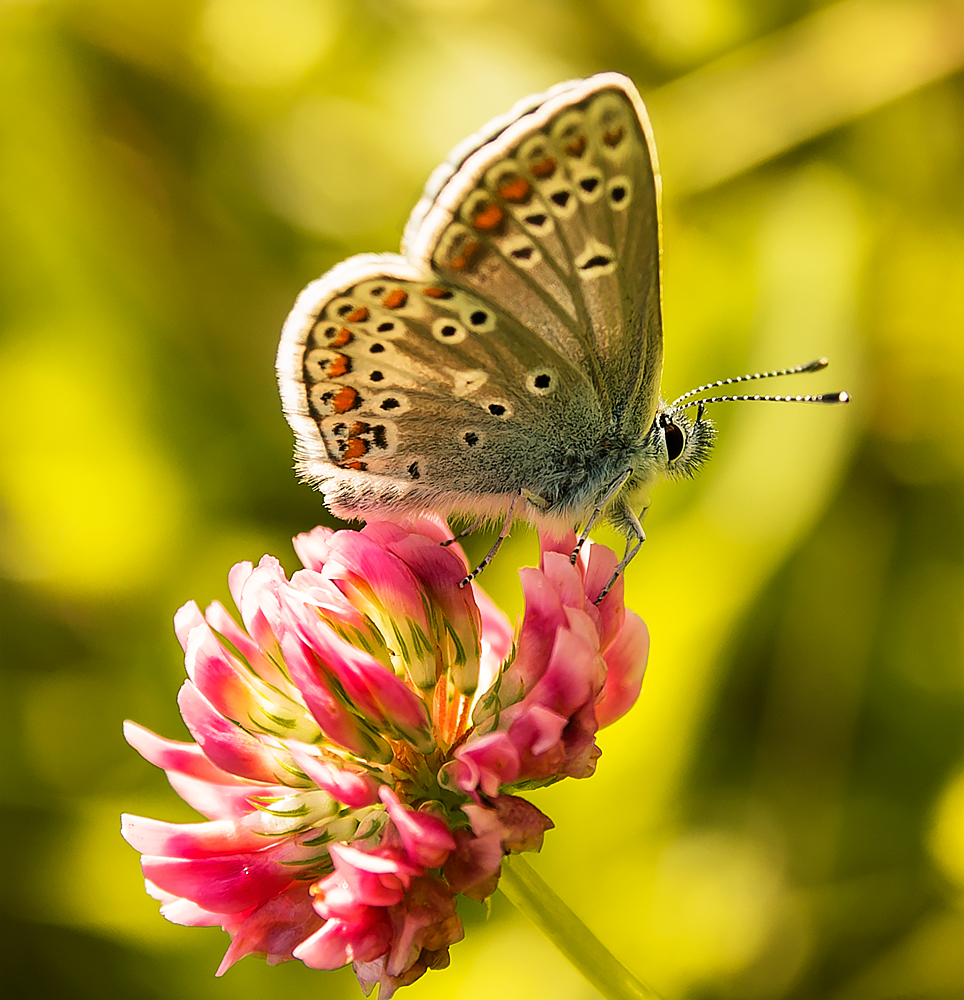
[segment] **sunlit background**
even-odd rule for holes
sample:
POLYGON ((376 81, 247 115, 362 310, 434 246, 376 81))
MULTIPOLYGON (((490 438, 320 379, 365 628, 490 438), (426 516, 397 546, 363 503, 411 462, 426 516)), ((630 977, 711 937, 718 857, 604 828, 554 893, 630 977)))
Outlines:
MULTIPOLYGON (((529 92, 607 68, 630 74, 650 106, 664 170, 666 393, 672 396, 703 380, 831 356, 829 371, 798 381, 799 391, 850 389, 850 408, 718 406, 718 453, 697 483, 659 487, 647 523, 649 541, 628 575, 628 603, 649 621, 654 644, 641 704, 600 739, 604 753, 593 780, 564 782, 533 797, 558 825, 533 863, 631 969, 671 999, 948 1000, 964 996, 964 65, 964 2, 952 0, 215 0, 0 0, 0 623, 4 672, 4 980, 10 996, 133 1000, 361 996, 350 972, 325 973, 248 958, 216 981, 224 933, 167 925, 143 890, 136 855, 118 836, 121 810, 185 821, 193 817, 157 772, 122 743, 120 721, 129 716, 172 738, 188 738, 174 707, 183 667, 169 619, 186 598, 227 600, 228 566, 272 551, 293 569, 290 535, 329 520, 317 495, 295 481, 272 368, 279 326, 301 286, 350 252, 393 249, 427 174, 453 144, 529 92)), ((498 894, 489 916, 473 903, 462 908, 468 937, 452 949, 452 966, 403 991, 410 998, 591 1000, 596 994, 498 894)), ((521 608, 515 568, 535 557, 534 539, 521 529, 482 582, 514 614, 521 608)))

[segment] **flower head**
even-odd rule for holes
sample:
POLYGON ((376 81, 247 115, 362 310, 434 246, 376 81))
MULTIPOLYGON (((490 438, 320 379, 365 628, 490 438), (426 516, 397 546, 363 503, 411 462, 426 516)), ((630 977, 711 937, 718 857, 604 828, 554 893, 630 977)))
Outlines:
POLYGON ((544 540, 540 567, 521 571, 527 609, 517 633, 480 588, 458 588, 466 569, 440 523, 422 519, 416 530, 375 522, 358 531, 316 529, 293 540, 304 567, 287 579, 276 558, 235 565, 228 578, 243 627, 217 602, 202 613, 192 601, 174 616, 188 676, 178 697, 181 713, 195 743, 172 742, 128 722, 126 738, 144 757, 166 771, 173 788, 208 821, 182 825, 125 815, 122 834, 140 852, 148 888, 169 920, 190 926, 221 925, 233 938, 218 974, 245 955, 260 952, 272 964, 296 958, 313 968, 333 969, 351 962, 365 991, 379 984, 382 998, 448 961, 448 947, 464 935, 454 904, 457 893, 482 901, 495 890, 504 854, 539 849, 551 821, 515 791, 593 773, 598 755, 595 731, 624 714, 638 695, 649 647, 643 621, 623 608, 621 580, 597 607, 593 602, 615 569, 614 553, 597 544, 571 565, 572 539, 544 540))

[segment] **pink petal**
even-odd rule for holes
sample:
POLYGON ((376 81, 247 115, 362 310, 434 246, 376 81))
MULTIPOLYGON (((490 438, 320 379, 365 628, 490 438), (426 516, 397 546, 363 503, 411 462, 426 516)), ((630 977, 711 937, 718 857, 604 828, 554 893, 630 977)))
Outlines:
POLYGON ((310 753, 305 745, 292 742, 285 742, 293 759, 298 766, 317 786, 325 791, 337 801, 355 810, 378 802, 378 790, 375 782, 366 775, 345 769, 323 761, 310 753))
MULTIPOLYGON (((459 692, 470 694, 475 691, 479 680, 480 617, 471 588, 459 588, 458 584, 465 577, 466 569, 461 560, 448 549, 421 535, 401 532, 394 537, 386 537, 385 525, 374 525, 371 536, 381 535, 383 546, 410 568, 427 592, 434 616, 439 616, 442 620, 433 622, 434 639, 444 651, 450 640, 454 648, 446 659, 453 657, 452 678, 459 692)), ((362 533, 370 532, 367 524, 362 533)))
POLYGON ((208 624, 203 620, 189 631, 185 648, 185 663, 188 676, 198 689, 219 713, 227 718, 235 720, 245 719, 254 712, 257 706, 257 696, 245 676, 245 668, 221 644, 208 624))
POLYGON ((279 837, 267 837, 233 821, 226 820, 189 824, 178 824, 125 814, 122 817, 122 835, 127 842, 142 854, 171 858, 198 858, 256 851, 278 841, 279 837))
MULTIPOLYGON (((617 557, 610 549, 602 545, 591 545, 586 561, 584 586, 586 600, 589 606, 594 607, 595 599, 611 578, 617 564, 617 557)), ((625 617, 624 590, 624 577, 620 576, 598 608, 600 620, 600 646, 604 649, 615 639, 623 625, 625 617)))
POLYGON ((540 704, 564 716, 570 716, 583 704, 594 701, 597 694, 596 683, 601 681, 596 648, 585 636, 566 629, 559 629, 556 634, 548 664, 543 675, 524 700, 527 705, 540 704))
POLYGON ((124 734, 127 742, 151 763, 165 770, 170 778, 172 773, 181 774, 216 784, 233 785, 251 789, 250 783, 218 767, 209 760, 197 744, 168 740, 131 721, 124 721, 124 734))
POLYGON ((221 820, 234 820, 249 814, 257 808, 251 799, 256 796, 281 797, 290 794, 290 788, 245 782, 237 785, 227 785, 205 781, 176 772, 170 771, 167 776, 172 788, 190 806, 208 819, 221 820))
POLYGON ((183 926, 223 926, 226 919, 236 916, 209 912, 189 900, 177 898, 159 907, 161 915, 170 922, 183 926))
POLYGON ((204 619, 196 603, 192 600, 184 604, 174 615, 174 627, 176 636, 182 648, 186 652, 190 633, 194 628, 204 624, 204 619))
POLYGON ((264 651, 275 649, 286 630, 282 593, 288 590, 288 582, 279 561, 273 556, 265 555, 244 581, 238 605, 246 630, 264 651))
POLYGON ((279 864, 271 855, 275 849, 270 848, 265 851, 217 857, 191 859, 143 856, 141 862, 145 877, 166 891, 194 902, 204 909, 214 912, 236 913, 262 903, 290 885, 296 870, 279 864))
POLYGON ((372 907, 366 911, 364 918, 354 922, 330 920, 319 930, 306 939, 293 950, 293 955, 310 968, 332 970, 340 967, 352 961, 367 962, 389 951, 392 937, 392 928, 383 909, 372 907))
POLYGON ((541 563, 542 571, 551 585, 557 593, 562 604, 567 607, 584 608, 586 604, 585 591, 580 569, 570 563, 569 557, 555 552, 543 552, 541 563))
MULTIPOLYGON (((377 848, 369 853, 345 844, 333 843, 329 849, 336 868, 334 874, 320 882, 323 890, 330 884, 334 887, 339 881, 343 881, 352 897, 357 903, 368 906, 385 906, 395 904, 401 899, 414 876, 422 870, 408 862, 402 851, 396 851, 389 848, 377 848)), ((315 902, 316 909, 325 916, 323 891, 315 902)))
POLYGON ((341 638, 331 627, 319 619, 312 626, 300 628, 302 639, 316 655, 319 666, 333 674, 353 707, 378 729, 387 730, 386 735, 404 739, 412 743, 421 753, 429 753, 435 748, 431 720, 424 702, 402 681, 371 655, 341 638))
POLYGON ((308 569, 320 572, 328 558, 329 550, 329 541, 335 533, 333 529, 321 526, 317 526, 311 532, 299 534, 292 539, 293 547, 302 564, 308 569))
POLYGON ((503 719, 508 728, 509 735, 520 754, 529 753, 538 756, 547 752, 561 740, 563 732, 569 722, 569 716, 560 714, 544 706, 526 699, 526 701, 512 706, 503 713, 503 719))
POLYGON ((245 583, 253 571, 253 564, 249 561, 243 561, 233 565, 228 574, 228 582, 230 593, 235 604, 240 610, 241 604, 241 595, 245 583))
POLYGON ((249 954, 260 954, 266 957, 270 966, 292 959, 294 950, 301 942, 319 930, 323 922, 312 908, 308 883, 299 882, 252 910, 233 931, 233 940, 216 974, 220 976, 238 960, 249 954))
POLYGON ((499 794, 502 784, 510 784, 518 778, 519 760, 516 748, 509 736, 503 732, 495 732, 475 738, 471 738, 454 753, 454 762, 462 767, 448 771, 449 765, 443 770, 452 775, 458 788, 468 794, 479 788, 487 797, 499 794))
POLYGON ((239 626, 221 603, 216 601, 211 603, 205 611, 204 617, 209 626, 217 633, 224 637, 238 652, 241 657, 255 674, 263 680, 284 690, 287 685, 286 679, 274 662, 267 657, 255 641, 239 626))
POLYGON ((363 759, 377 763, 386 763, 393 758, 393 751, 388 743, 350 711, 344 700, 337 697, 323 671, 314 656, 296 636, 286 635, 282 643, 284 658, 290 673, 312 715, 327 738, 363 759))
POLYGON ((575 532, 571 530, 554 531, 550 529, 543 529, 539 532, 541 560, 547 552, 554 552, 562 555, 569 559, 575 548, 577 538, 575 532))
POLYGON ((519 573, 525 599, 525 610, 522 627, 517 642, 516 656, 502 677, 503 704, 510 703, 523 696, 535 683, 545 670, 558 629, 566 626, 567 622, 563 606, 556 589, 542 571, 532 568, 523 568, 519 573))
POLYGON ((294 572, 291 579, 291 589, 301 595, 326 618, 335 620, 341 623, 350 624, 356 628, 368 630, 366 620, 344 595, 334 583, 315 570, 305 569, 294 572))
POLYGON ((643 620, 630 611, 626 616, 622 630, 604 655, 608 670, 606 682, 602 697, 596 706, 596 715, 600 729, 618 720, 632 707, 639 695, 647 663, 649 648, 649 633, 643 620))
POLYGON ((487 644, 492 653, 500 662, 506 658, 511 650, 514 637, 513 629, 507 617, 483 589, 476 584, 473 584, 473 593, 480 613, 481 629, 481 637, 483 644, 487 644))
POLYGON ((181 688, 177 698, 182 718, 206 756, 216 765, 226 771, 253 780, 277 784, 283 772, 273 752, 255 737, 220 715, 189 680, 181 688))
POLYGON ((334 582, 360 608, 373 603, 373 613, 381 612, 394 624, 398 652, 405 661, 415 686, 422 688, 432 688, 436 681, 435 649, 427 642, 430 628, 423 601, 422 589, 417 578, 402 561, 359 532, 340 531, 329 539, 329 556, 322 573, 334 582))
POLYGON ((386 786, 379 788, 379 795, 386 808, 410 861, 424 868, 433 868, 442 865, 449 852, 454 849, 455 844, 448 826, 438 817, 412 810, 402 805, 396 794, 386 786))

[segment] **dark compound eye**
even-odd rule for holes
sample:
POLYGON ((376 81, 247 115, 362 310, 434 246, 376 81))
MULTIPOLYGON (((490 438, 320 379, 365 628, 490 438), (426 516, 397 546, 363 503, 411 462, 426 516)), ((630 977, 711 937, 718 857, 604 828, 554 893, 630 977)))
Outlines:
POLYGON ((682 453, 685 446, 685 434, 678 426, 668 421, 663 427, 663 433, 669 461, 673 463, 682 453))

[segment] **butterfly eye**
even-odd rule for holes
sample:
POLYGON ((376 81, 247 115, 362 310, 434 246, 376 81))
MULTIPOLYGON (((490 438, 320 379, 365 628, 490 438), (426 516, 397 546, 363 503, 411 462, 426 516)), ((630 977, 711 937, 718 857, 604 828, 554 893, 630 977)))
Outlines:
POLYGON ((671 462, 675 461, 682 453, 684 449, 686 440, 684 432, 674 423, 668 422, 663 425, 663 435, 666 446, 668 459, 671 462))

